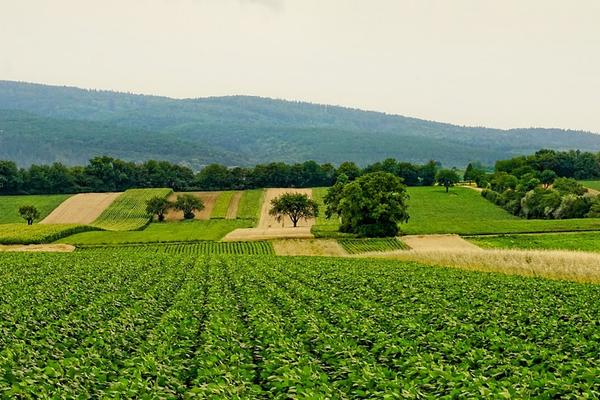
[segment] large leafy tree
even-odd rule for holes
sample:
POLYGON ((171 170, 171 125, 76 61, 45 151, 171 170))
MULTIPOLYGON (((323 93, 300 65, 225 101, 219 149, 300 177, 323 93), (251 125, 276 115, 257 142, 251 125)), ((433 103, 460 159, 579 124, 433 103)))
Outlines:
POLYGON ((38 209, 34 206, 30 205, 24 205, 26 206, 21 206, 19 209, 19 214, 22 218, 26 220, 28 225, 32 225, 34 221, 40 217, 40 213, 38 209))
POLYGON ((363 175, 354 181, 346 184, 340 189, 341 183, 331 188, 325 200, 327 207, 326 215, 329 217, 336 213, 341 219, 340 231, 358 234, 360 236, 375 237, 396 236, 399 231, 399 224, 409 220, 407 201, 408 197, 406 188, 401 179, 392 174, 384 172, 376 172, 363 175))
POLYGON ((159 222, 164 221, 165 215, 173 206, 173 204, 165 198, 160 196, 156 196, 146 201, 146 210, 147 214, 152 216, 156 215, 159 222))
POLYGON ((440 169, 436 174, 435 179, 438 184, 445 187, 446 193, 449 191, 449 187, 453 186, 460 181, 458 174, 454 170, 448 169, 440 169))
POLYGON ((299 193, 285 193, 271 201, 270 215, 275 215, 278 221, 279 221, 286 216, 289 217, 294 227, 297 227, 297 223, 302 219, 307 219, 317 217, 319 213, 318 204, 313 200, 308 197, 308 195, 299 193))
POLYGON ((178 195, 174 204, 174 208, 184 213, 184 219, 194 219, 195 215, 194 212, 204 209, 204 205, 201 199, 189 193, 187 194, 178 195))

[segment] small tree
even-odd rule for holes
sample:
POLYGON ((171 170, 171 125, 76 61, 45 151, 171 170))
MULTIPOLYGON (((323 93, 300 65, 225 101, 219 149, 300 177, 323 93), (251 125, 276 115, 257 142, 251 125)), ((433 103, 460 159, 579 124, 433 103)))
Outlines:
POLYGON ((449 187, 453 186, 460 181, 458 174, 454 170, 446 169, 440 169, 436 174, 435 178, 437 183, 444 186, 447 194, 449 190, 449 187))
POLYGON ((184 213, 184 219, 194 219, 195 216, 194 211, 200 211, 204 209, 204 205, 201 199, 191 194, 181 194, 183 195, 178 195, 174 204, 174 208, 184 213))
POLYGON ((22 218, 26 220, 28 225, 32 225, 35 219, 39 218, 40 214, 38 209, 34 206, 30 205, 25 205, 27 206, 21 206, 19 209, 19 213, 22 218))
POLYGON ((165 215, 169 209, 173 207, 173 204, 163 197, 156 196, 146 201, 146 213, 152 216, 156 215, 159 222, 164 221, 165 215))
POLYGON ((308 195, 299 193, 286 193, 272 200, 271 203, 272 208, 270 209, 269 214, 276 216, 278 223, 285 216, 289 217, 295 228, 300 219, 307 219, 317 217, 319 213, 318 204, 313 200, 308 197, 308 195))
POLYGON ((543 184, 545 189, 546 189, 551 185, 553 184, 557 177, 557 174, 552 170, 545 170, 540 173, 539 178, 540 182, 543 184))

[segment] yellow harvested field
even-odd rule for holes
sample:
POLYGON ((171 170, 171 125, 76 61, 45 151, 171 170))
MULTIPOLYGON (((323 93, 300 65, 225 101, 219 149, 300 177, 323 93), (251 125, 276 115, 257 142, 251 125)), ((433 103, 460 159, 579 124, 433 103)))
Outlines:
POLYGON ((90 224, 98 218, 106 208, 110 206, 121 193, 82 193, 70 197, 62 203, 47 216, 40 224, 90 224))
POLYGON ((281 239, 272 242, 276 255, 285 256, 346 256, 347 252, 342 248, 336 240, 328 239, 281 239))
POLYGON ((33 245, 8 245, 6 246, 0 245, 0 252, 72 252, 75 250, 75 246, 70 245, 66 244, 37 244, 33 245))
MULTIPOLYGON (((172 194, 169 198, 170 201, 176 201, 177 195, 186 194, 191 194, 201 199, 204 204, 204 209, 199 212, 195 213, 195 220, 209 220, 212 214, 213 209, 220 192, 187 192, 185 193, 176 193, 172 194)), ((183 220, 183 212, 171 209, 166 216, 166 221, 174 221, 183 220)))
POLYGON ((541 277, 579 282, 600 283, 600 254, 583 252, 544 250, 494 250, 460 249, 448 250, 415 250, 384 253, 377 255, 368 255, 371 257, 396 259, 406 261, 413 261, 445 267, 450 267, 487 272, 492 272, 533 277, 541 277))
POLYGON ((265 195, 261 210, 260 219, 256 228, 237 229, 231 232, 224 237, 223 241, 242 241, 263 240, 288 238, 301 239, 310 239, 314 238, 311 232, 311 227, 315 224, 315 219, 303 220, 299 221, 298 226, 295 228, 288 217, 283 218, 279 223, 274 216, 268 215, 271 208, 271 201, 285 193, 303 193, 312 198, 312 189, 267 189, 265 195))
POLYGON ((240 201, 242 197, 243 192, 239 191, 235 193, 234 193, 230 201, 230 202, 226 215, 226 219, 236 219, 237 217, 240 201))
POLYGON ((411 249, 416 250, 478 250, 479 247, 457 235, 408 235, 400 238, 401 241, 408 245, 411 249))

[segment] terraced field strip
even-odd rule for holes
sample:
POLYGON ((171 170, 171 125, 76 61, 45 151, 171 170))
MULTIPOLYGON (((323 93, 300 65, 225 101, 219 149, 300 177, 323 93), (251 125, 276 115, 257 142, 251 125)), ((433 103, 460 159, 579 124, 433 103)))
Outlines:
POLYGON ((66 244, 34 244, 32 245, 0 245, 0 252, 72 252, 76 249, 74 246, 66 244))
POLYGON ((345 251, 350 254, 357 254, 373 252, 386 252, 400 250, 406 250, 410 247, 396 238, 370 238, 368 239, 338 239, 338 243, 342 246, 345 251))
POLYGON ((223 192, 218 192, 219 194, 216 200, 212 212, 210 219, 225 219, 227 214, 228 209, 231 202, 231 198, 232 198, 235 192, 231 191, 221 191, 223 192))
MULTIPOLYGON (((187 192, 183 193, 179 193, 173 193, 169 198, 169 200, 174 202, 178 195, 187 194, 191 194, 201 199, 204 205, 204 209, 198 212, 195 212, 195 220, 208 220, 210 219, 216 202, 218 197, 220 196, 221 192, 187 192)), ((183 220, 183 212, 174 209, 170 209, 166 216, 166 221, 176 221, 183 220)))
POLYGON ((600 391, 600 343, 598 339, 600 292, 597 286, 463 271, 388 260, 258 256, 193 256, 182 254, 133 254, 127 249, 89 251, 64 255, 0 253, 0 293, 2 300, 0 327, 0 364, 6 372, 0 375, 0 393, 7 398, 232 398, 331 398, 383 398, 392 392, 406 398, 586 398, 600 391))
POLYGON ((44 244, 53 242, 71 235, 97 229, 89 226, 73 224, 56 224, 52 225, 42 224, 34 224, 30 226, 26 224, 0 224, 0 244, 11 245, 15 245, 20 244, 24 245, 29 244, 44 244))
POLYGON ((231 198, 228 208, 227 213, 225 218, 228 219, 236 219, 238 215, 238 211, 243 192, 239 191, 235 192, 231 198))
POLYGON ((63 202, 48 215, 45 219, 39 223, 43 224, 92 224, 122 193, 82 193, 70 197, 63 202))
POLYGON ((310 197, 312 194, 312 189, 266 189, 261 209, 259 221, 256 228, 238 229, 226 235, 224 241, 266 240, 275 239, 293 238, 298 239, 310 239, 314 238, 311 232, 311 226, 315 223, 315 219, 303 220, 299 221, 297 227, 293 227, 292 223, 288 217, 284 217, 279 223, 274 216, 269 214, 271 207, 271 201, 285 193, 301 193, 306 194, 310 197))
POLYGON ((274 254, 273 247, 270 242, 265 241, 247 242, 222 242, 205 241, 193 243, 188 242, 161 244, 162 243, 150 244, 131 244, 112 246, 80 246, 77 251, 104 250, 108 251, 121 250, 126 250, 133 254, 144 253, 142 254, 153 253, 178 254, 197 255, 267 255, 274 254))
POLYGON ((58 194, 60 195, 18 195, 0 196, 0 224, 21 223, 24 221, 18 213, 19 207, 29 205, 36 207, 39 211, 41 220, 48 216, 51 212, 63 202, 68 199, 71 195, 58 194))
POLYGON ((146 212, 146 201, 156 196, 163 197, 167 197, 173 190, 160 187, 159 189, 131 189, 126 191, 116 198, 108 208, 104 210, 100 216, 94 221, 92 225, 101 229, 119 231, 136 230, 142 228, 150 222, 150 218, 146 212))

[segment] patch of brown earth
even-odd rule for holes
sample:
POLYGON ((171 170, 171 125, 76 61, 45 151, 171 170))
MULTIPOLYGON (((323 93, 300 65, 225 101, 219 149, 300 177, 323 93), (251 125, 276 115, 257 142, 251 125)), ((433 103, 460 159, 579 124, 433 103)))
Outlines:
MULTIPOLYGON (((185 193, 174 193, 169 197, 169 201, 175 201, 178 195, 187 194, 191 194, 201 199, 204 205, 204 209, 198 212, 195 212, 195 220, 209 220, 210 218, 217 199, 221 192, 187 192, 185 193)), ((183 212, 171 208, 164 218, 168 221, 176 221, 183 220, 183 212)))
POLYGON ((407 244, 412 250, 480 250, 479 247, 457 235, 410 235, 401 237, 401 241, 407 244))
POLYGON ((0 245, 0 252, 72 252, 76 249, 74 246, 66 244, 36 244, 34 245, 8 245, 6 246, 0 245))
POLYGON ((272 242, 276 254, 282 256, 346 256, 347 252, 342 248, 336 240, 328 239, 285 239, 281 240, 276 240, 272 242))
POLYGON ((121 193, 84 193, 72 196, 63 202, 46 217, 40 224, 90 224, 97 219, 104 210, 112 204, 115 199, 121 195, 121 193))

